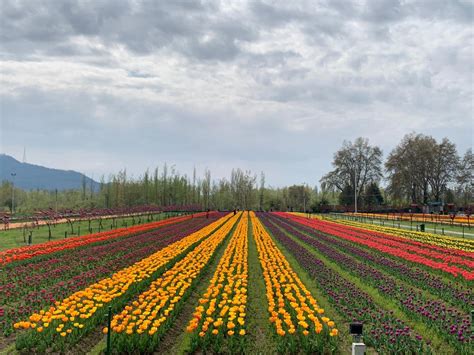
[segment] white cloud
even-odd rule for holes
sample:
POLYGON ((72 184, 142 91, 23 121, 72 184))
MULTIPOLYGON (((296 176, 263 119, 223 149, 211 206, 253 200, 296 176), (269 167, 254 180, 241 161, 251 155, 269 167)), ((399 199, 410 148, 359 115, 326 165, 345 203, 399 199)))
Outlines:
POLYGON ((177 169, 189 173, 194 165, 215 169, 214 177, 227 175, 232 167, 250 168, 255 171, 266 170, 269 184, 289 184, 303 179, 312 184, 329 168, 333 153, 345 139, 367 136, 387 153, 405 134, 415 130, 438 138, 447 136, 463 150, 472 145, 473 92, 472 5, 461 1, 381 1, 255 2, 207 1, 203 2, 101 1, 79 2, 61 6, 45 1, 32 8, 27 1, 3 1, 0 13, 0 83, 2 151, 14 154, 25 145, 38 162, 52 163, 54 157, 57 166, 71 167, 71 161, 77 162, 78 169, 98 176, 127 166, 135 175, 165 161, 176 164, 177 169))

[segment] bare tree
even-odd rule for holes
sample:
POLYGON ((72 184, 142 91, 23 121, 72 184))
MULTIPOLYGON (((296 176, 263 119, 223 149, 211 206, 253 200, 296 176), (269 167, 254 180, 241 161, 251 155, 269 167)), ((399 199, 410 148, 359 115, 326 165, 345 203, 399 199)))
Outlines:
POLYGON ((473 200, 474 196, 474 157, 472 149, 468 149, 463 157, 460 161, 458 168, 456 179, 457 185, 456 189, 460 198, 460 202, 465 206, 467 206, 473 200))
POLYGON ((456 150, 455 145, 445 138, 438 144, 433 137, 412 133, 405 136, 397 147, 393 149, 389 156, 385 165, 388 173, 388 178, 389 182, 388 191, 394 198, 403 200, 406 199, 413 203, 420 203, 427 204, 429 200, 440 201, 442 194, 446 191, 448 184, 454 181, 459 160, 456 150))
POLYGON ((348 141, 344 141, 342 148, 336 152, 332 163, 334 170, 325 175, 320 181, 328 188, 336 188, 340 191, 344 191, 349 186, 353 192, 355 188, 358 196, 367 184, 373 182, 378 182, 382 176, 382 152, 379 147, 369 145, 368 139, 360 137, 353 142, 348 141))
POLYGON ((442 195, 446 190, 449 183, 454 182, 459 166, 459 157, 456 150, 455 144, 451 143, 447 138, 444 138, 441 143, 436 145, 435 149, 432 154, 434 155, 432 160, 433 164, 431 167, 429 177, 428 179, 431 189, 432 198, 436 201, 440 201, 442 195))

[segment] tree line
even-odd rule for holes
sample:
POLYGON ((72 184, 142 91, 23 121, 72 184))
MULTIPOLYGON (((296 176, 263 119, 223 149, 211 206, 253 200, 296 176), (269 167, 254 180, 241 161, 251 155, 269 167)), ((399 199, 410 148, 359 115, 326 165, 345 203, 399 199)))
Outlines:
MULTIPOLYGON (((367 138, 358 138, 353 142, 345 141, 340 149, 333 154, 333 169, 312 185, 299 184, 276 188, 267 185, 264 171, 259 174, 237 168, 232 170, 229 178, 212 179, 211 171, 207 169, 198 177, 195 168, 191 176, 181 173, 167 164, 145 172, 137 178, 129 178, 126 169, 101 180, 99 189, 95 190, 84 181, 80 189, 60 191, 33 190, 29 191, 14 188, 14 204, 16 213, 30 213, 36 210, 53 209, 58 210, 73 209, 118 208, 144 205, 173 206, 199 205, 204 210, 210 209, 229 210, 238 209, 312 211, 328 210, 340 206, 353 207, 356 195, 359 209, 374 210, 381 206, 401 207, 416 204, 422 205, 432 202, 454 203, 459 206, 468 206, 473 200, 473 176, 474 160, 471 148, 460 157, 454 144, 445 138, 438 142, 433 137, 413 133, 405 136, 402 140, 389 154, 384 163, 381 148, 370 144, 367 138)), ((12 184, 5 180, 0 186, 0 206, 5 212, 12 209, 12 184)))
POLYGON ((421 134, 412 133, 406 135, 401 141, 389 154, 384 164, 382 152, 379 147, 370 145, 367 138, 358 138, 353 142, 346 141, 341 148, 335 153, 332 164, 334 169, 328 173, 319 181, 329 189, 336 189, 339 193, 339 204, 347 206, 357 203, 366 209, 382 205, 386 199, 385 204, 396 207, 411 205, 423 206, 430 203, 439 204, 454 204, 460 207, 468 207, 473 201, 474 179, 474 159, 471 147, 462 156, 458 154, 455 144, 445 137, 439 142, 432 137, 421 134), (385 188, 380 188, 381 183, 386 183, 385 188))

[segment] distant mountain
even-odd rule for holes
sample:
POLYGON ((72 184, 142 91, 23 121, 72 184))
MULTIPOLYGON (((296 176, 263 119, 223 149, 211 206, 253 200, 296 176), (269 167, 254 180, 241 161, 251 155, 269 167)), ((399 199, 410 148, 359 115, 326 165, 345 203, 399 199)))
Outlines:
POLYGON ((19 162, 14 158, 4 154, 0 154, 0 181, 12 181, 11 173, 15 173, 14 180, 15 186, 26 190, 39 189, 54 190, 81 189, 85 178, 87 189, 90 189, 91 183, 94 190, 97 191, 99 187, 99 183, 84 175, 75 171, 54 169, 32 164, 19 162))

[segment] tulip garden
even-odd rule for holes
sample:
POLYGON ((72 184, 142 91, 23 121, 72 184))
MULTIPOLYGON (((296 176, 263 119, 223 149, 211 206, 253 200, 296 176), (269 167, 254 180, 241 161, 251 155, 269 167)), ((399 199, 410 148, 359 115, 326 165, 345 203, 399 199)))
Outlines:
POLYGON ((0 252, 0 353, 168 353, 254 353, 349 354, 352 338, 348 331, 350 322, 362 322, 363 340, 371 353, 474 354, 474 338, 471 312, 474 308, 474 241, 346 221, 336 221, 287 212, 211 212, 170 218, 157 222, 8 250, 0 252))

